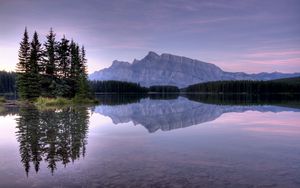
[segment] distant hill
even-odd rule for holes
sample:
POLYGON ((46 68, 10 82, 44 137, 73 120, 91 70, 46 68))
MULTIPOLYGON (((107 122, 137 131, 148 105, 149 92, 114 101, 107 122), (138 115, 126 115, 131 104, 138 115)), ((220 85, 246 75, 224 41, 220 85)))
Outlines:
POLYGON ((289 74, 276 72, 270 73, 249 74, 241 72, 228 72, 224 71, 216 65, 185 57, 168 54, 163 54, 159 55, 154 52, 149 52, 142 60, 135 60, 131 63, 120 61, 113 61, 113 63, 110 67, 95 72, 89 75, 89 80, 115 80, 139 83, 143 86, 162 85, 173 85, 179 87, 186 87, 189 85, 211 81, 226 80, 269 80, 293 77, 300 77, 300 73, 289 74))

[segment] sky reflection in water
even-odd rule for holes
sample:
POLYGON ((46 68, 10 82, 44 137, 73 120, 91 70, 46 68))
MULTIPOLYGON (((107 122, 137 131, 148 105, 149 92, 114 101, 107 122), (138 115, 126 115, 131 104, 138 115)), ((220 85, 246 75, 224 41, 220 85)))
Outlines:
POLYGON ((57 186, 66 187, 103 187, 125 185, 129 187, 148 187, 152 186, 161 187, 196 187, 200 185, 207 187, 248 187, 252 186, 261 187, 299 187, 300 162, 300 110, 296 108, 266 105, 260 106, 256 105, 238 106, 206 104, 180 97, 172 100, 158 100, 142 99, 137 103, 114 105, 101 105, 94 108, 71 108, 61 111, 39 111, 35 109, 21 109, 1 113, 0 124, 0 187, 53 187, 57 186))

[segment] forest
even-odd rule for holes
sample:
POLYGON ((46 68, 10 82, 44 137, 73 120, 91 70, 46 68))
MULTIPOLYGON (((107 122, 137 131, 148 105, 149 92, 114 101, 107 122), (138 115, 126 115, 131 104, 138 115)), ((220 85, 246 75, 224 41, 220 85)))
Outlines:
POLYGON ((274 80, 272 81, 257 81, 243 80, 239 80, 237 81, 217 81, 195 84, 196 85, 191 85, 186 88, 182 89, 182 91, 189 93, 193 93, 197 92, 202 93, 255 93, 259 94, 276 93, 300 93, 300 84, 296 82, 278 81, 274 80))
POLYGON ((37 32, 34 32, 31 43, 29 40, 27 29, 26 27, 25 29, 23 38, 20 44, 19 55, 19 61, 16 68, 16 87, 20 98, 27 100, 35 99, 41 96, 46 97, 61 97, 72 98, 76 96, 83 98, 89 96, 89 92, 87 76, 87 61, 84 46, 80 47, 75 41, 69 40, 64 36, 60 41, 56 41, 56 35, 51 28, 46 38, 46 42, 42 45, 39 40, 37 32))
POLYGON ((148 88, 140 86, 140 85, 141 84, 122 81, 109 80, 107 81, 89 81, 89 85, 93 92, 96 93, 144 93, 148 92, 148 88))
POLYGON ((146 93, 150 92, 157 93, 168 93, 175 92, 179 93, 180 92, 179 88, 175 86, 163 85, 154 86, 146 87, 141 86, 139 83, 135 83, 123 81, 107 80, 109 81, 97 81, 93 80, 95 81, 89 81, 90 88, 91 88, 94 93, 146 93))
POLYGON ((150 86, 149 88, 149 92, 158 93, 179 93, 180 91, 180 89, 178 87, 169 85, 159 85, 155 86, 150 86))
POLYGON ((15 86, 16 74, 13 72, 0 71, 0 93, 14 93, 16 90, 15 86))

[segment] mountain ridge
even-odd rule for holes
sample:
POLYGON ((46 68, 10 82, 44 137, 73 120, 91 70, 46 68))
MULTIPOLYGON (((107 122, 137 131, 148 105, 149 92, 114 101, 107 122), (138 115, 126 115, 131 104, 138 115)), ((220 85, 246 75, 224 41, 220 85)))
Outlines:
POLYGON ((134 59, 132 63, 122 61, 114 60, 111 66, 95 72, 89 75, 89 80, 113 80, 133 82, 139 83, 143 86, 160 85, 175 85, 179 87, 185 87, 189 85, 204 82, 222 80, 268 80, 300 76, 300 73, 284 73, 276 72, 268 73, 264 72, 253 74, 249 74, 242 72, 228 72, 223 70, 214 64, 205 62, 187 57, 163 53, 160 55, 150 50, 147 55, 140 60, 134 59))

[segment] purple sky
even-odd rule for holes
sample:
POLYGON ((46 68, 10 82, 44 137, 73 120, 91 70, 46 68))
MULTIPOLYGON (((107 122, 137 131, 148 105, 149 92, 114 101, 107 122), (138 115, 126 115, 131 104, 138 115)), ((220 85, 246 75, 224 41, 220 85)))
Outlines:
POLYGON ((73 39, 86 47, 90 73, 109 66, 114 59, 131 61, 135 58, 139 59, 146 55, 148 51, 154 51, 158 53, 170 53, 189 57, 216 64, 226 71, 263 72, 271 72, 275 71, 286 72, 300 72, 300 0, 169 0, 150 1, 134 0, 89 0, 85 1, 71 0, 55 0, 51 1, 43 0, 0 0, 0 69, 14 70, 17 59, 17 53, 25 26, 27 26, 31 36, 36 29, 43 41, 51 26, 60 38, 64 33, 69 38, 73 39))

